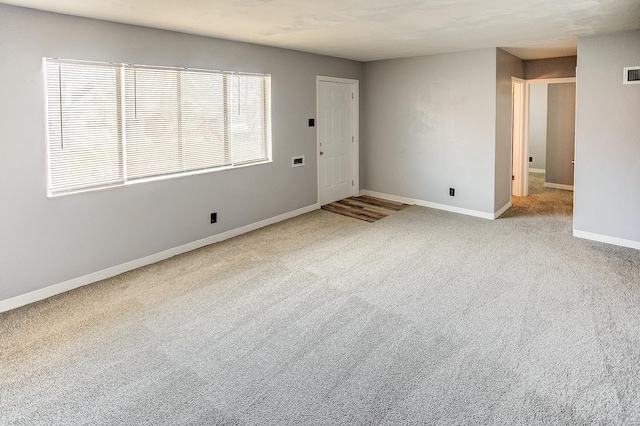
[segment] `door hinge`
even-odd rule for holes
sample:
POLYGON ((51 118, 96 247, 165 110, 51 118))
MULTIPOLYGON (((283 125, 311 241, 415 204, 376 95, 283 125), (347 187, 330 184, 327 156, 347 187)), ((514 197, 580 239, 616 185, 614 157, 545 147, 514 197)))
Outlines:
POLYGON ((512 176, 512 180, 515 180, 515 176, 513 174, 512 176))
POLYGON ((352 99, 354 99, 354 94, 352 92, 352 99))
POLYGON ((353 143, 355 139, 354 140, 354 136, 352 136, 352 143, 353 143))
POLYGON ((354 180, 352 180, 352 186, 354 186, 354 180))

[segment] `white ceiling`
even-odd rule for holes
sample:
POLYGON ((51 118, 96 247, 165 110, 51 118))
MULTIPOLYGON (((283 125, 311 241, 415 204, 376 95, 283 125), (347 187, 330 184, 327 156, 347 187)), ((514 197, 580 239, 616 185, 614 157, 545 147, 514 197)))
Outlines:
POLYGON ((364 61, 468 50, 491 47, 500 47, 524 59, 532 59, 576 55, 576 37, 640 28, 640 0, 180 0, 1 0, 6 3, 67 14, 260 44, 364 61))

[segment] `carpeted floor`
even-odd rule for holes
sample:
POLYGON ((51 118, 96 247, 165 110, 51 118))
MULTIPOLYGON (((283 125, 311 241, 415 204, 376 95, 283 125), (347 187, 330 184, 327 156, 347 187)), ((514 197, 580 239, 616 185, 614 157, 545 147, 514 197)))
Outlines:
POLYGON ((0 315, 0 423, 4 425, 207 425, 502 424, 639 424, 640 415, 640 251, 576 239, 571 236, 571 192, 548 190, 518 201, 502 218, 492 221, 414 206, 371 224, 321 210, 0 315))

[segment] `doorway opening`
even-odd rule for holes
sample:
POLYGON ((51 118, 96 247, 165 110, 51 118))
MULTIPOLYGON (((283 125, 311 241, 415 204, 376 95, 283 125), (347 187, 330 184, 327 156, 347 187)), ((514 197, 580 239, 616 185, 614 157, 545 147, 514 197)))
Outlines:
POLYGON ((575 77, 531 80, 512 79, 513 97, 512 136, 512 147, 513 151, 512 168, 513 172, 512 195, 521 197, 528 196, 534 183, 543 180, 543 187, 573 191, 573 159, 575 148, 575 77))
POLYGON ((512 204, 511 215, 525 215, 550 214, 571 218, 573 211, 573 159, 575 147, 575 77, 550 79, 528 80, 512 79, 513 97, 512 136, 512 168, 513 172, 512 189, 512 204))

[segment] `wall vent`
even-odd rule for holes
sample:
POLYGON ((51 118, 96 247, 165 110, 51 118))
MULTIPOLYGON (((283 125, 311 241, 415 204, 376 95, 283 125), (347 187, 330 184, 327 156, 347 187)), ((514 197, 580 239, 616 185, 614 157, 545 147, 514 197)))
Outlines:
POLYGON ((634 67, 626 67, 624 68, 623 79, 623 84, 640 84, 640 66, 636 66, 634 67))
POLYGON ((291 167, 300 167, 305 165, 305 156, 303 155, 300 156, 292 157, 292 160, 291 167))

